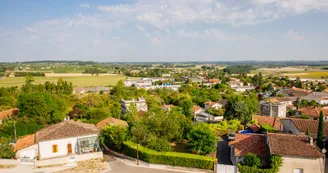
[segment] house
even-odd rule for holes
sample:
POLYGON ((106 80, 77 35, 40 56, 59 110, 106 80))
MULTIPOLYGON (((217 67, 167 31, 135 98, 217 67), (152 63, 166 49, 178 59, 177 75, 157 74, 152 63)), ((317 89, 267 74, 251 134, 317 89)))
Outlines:
POLYGON ((320 92, 313 92, 308 95, 303 97, 301 97, 301 99, 310 101, 315 100, 318 104, 323 105, 328 105, 328 93, 320 92))
POLYGON ((224 107, 227 103, 228 101, 225 99, 215 102, 211 101, 210 100, 204 103, 204 108, 207 109, 213 108, 217 110, 220 108, 224 107))
POLYGON ((288 106, 289 105, 293 105, 293 102, 297 100, 297 97, 272 97, 268 99, 268 102, 273 103, 280 103, 284 104, 288 106))
POLYGON ((256 88, 253 86, 235 86, 237 87, 233 87, 231 88, 238 92, 243 92, 253 90, 256 88))
POLYGON ((98 140, 99 131, 95 125, 91 124, 72 121, 65 121, 60 123, 49 126, 38 131, 34 134, 25 136, 17 141, 14 148, 16 155, 21 164, 32 164, 40 165, 59 164, 64 164, 68 162, 72 162, 90 159, 95 158, 102 158, 102 152, 99 145, 99 138, 98 140))
POLYGON ((279 169, 279 173, 293 172, 310 173, 319 173, 324 172, 323 155, 319 149, 314 143, 312 138, 304 135, 285 134, 271 133, 267 133, 267 141, 271 155, 278 155, 282 157, 283 163, 279 169))
POLYGON ((254 132, 258 132, 260 129, 262 125, 267 124, 273 127, 275 130, 280 131, 281 131, 281 127, 280 120, 278 117, 274 117, 264 116, 254 115, 253 117, 252 115, 252 120, 256 120, 257 124, 252 124, 250 127, 250 129, 254 132))
POLYGON ((259 110, 260 115, 268 116, 273 117, 286 117, 286 104, 277 102, 279 103, 263 102, 265 103, 260 103, 260 112, 259 110))
POLYGON ((171 77, 171 74, 167 73, 163 73, 162 76, 163 77, 171 77))
POLYGON ((275 93, 278 95, 283 95, 285 97, 293 96, 296 97, 303 97, 308 95, 313 91, 309 90, 302 89, 300 88, 293 87, 289 89, 281 89, 275 93))
POLYGON ((121 105, 122 113, 125 114, 129 108, 131 104, 132 103, 136 105, 137 109, 137 111, 143 111, 147 112, 148 111, 148 107, 146 103, 146 100, 143 98, 138 98, 137 100, 133 99, 134 100, 123 100, 121 101, 121 105))
POLYGON ((73 89, 73 93, 76 94, 80 94, 92 92, 98 92, 98 93, 102 91, 104 92, 108 92, 110 90, 108 89, 110 88, 101 86, 98 86, 94 87, 74 87, 73 89))
POLYGON ((234 166, 238 163, 243 161, 245 155, 249 153, 257 154, 259 156, 264 160, 268 154, 269 153, 269 149, 266 143, 266 139, 264 134, 243 134, 237 133, 236 135, 235 133, 235 138, 233 141, 229 141, 228 145, 230 148, 230 159, 234 166))
POLYGON ((296 117, 300 117, 302 115, 307 115, 310 119, 314 120, 318 120, 320 116, 320 112, 322 111, 324 116, 324 120, 327 121, 328 121, 328 107, 321 108, 315 107, 306 107, 298 109, 296 113, 296 117))
POLYGON ((243 86, 244 83, 239 81, 240 80, 235 80, 237 81, 231 81, 229 82, 229 86, 232 88, 243 86))
POLYGON ((152 80, 148 79, 134 80, 126 79, 128 80, 124 80, 124 82, 125 86, 130 87, 132 86, 139 87, 151 86, 152 84, 152 80))
POLYGON ((125 127, 128 127, 128 123, 126 121, 111 117, 107 118, 97 123, 96 126, 98 129, 102 129, 103 128, 107 125, 121 125, 125 127))
POLYGON ((208 80, 203 80, 203 85, 206 86, 212 87, 217 84, 221 83, 221 80, 217 79, 210 79, 208 80))
POLYGON ((198 122, 219 122, 223 120, 225 118, 222 116, 215 116, 205 112, 201 112, 195 116, 195 121, 198 122))
MULTIPOLYGON (((284 119, 280 119, 280 124, 281 122, 282 128, 284 133, 299 134, 306 134, 307 130, 309 133, 309 135, 315 139, 317 138, 318 126, 318 120, 299 119, 297 118, 286 118, 284 119)), ((324 136, 328 137, 328 123, 326 120, 324 123, 324 136)))
POLYGON ((277 133, 269 133, 265 134, 236 134, 234 140, 229 142, 230 152, 230 159, 235 166, 238 163, 243 161, 245 155, 249 153, 257 154, 263 161, 266 156, 271 155, 277 155, 281 156, 283 161, 282 165, 279 169, 279 173, 293 172, 314 173, 320 173, 324 168, 323 159, 323 155, 318 148, 314 143, 312 138, 304 135, 285 134, 277 133))
POLYGON ((195 116, 202 112, 205 112, 205 109, 204 109, 199 106, 193 106, 193 112, 194 116, 195 116))
POLYGON ((18 108, 14 108, 14 109, 5 110, 0 112, 0 124, 2 124, 2 122, 4 119, 12 117, 13 115, 17 115, 19 110, 18 108))
POLYGON ((163 110, 166 111, 170 111, 171 109, 175 107, 175 106, 171 104, 170 105, 166 105, 166 104, 162 106, 163 110))

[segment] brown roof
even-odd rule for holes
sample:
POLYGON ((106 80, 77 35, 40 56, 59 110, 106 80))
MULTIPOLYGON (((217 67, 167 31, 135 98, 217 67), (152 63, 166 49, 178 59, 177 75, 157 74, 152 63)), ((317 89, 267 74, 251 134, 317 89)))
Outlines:
POLYGON ((201 109, 201 107, 199 106, 195 106, 194 104, 193 108, 193 112, 195 112, 201 109))
POLYGON ((91 124, 78 122, 77 121, 69 120, 71 121, 66 121, 49 126, 40 130, 36 132, 36 142, 59 139, 72 137, 83 136, 94 134, 98 134, 99 132, 95 125, 91 124))
POLYGON ((12 116, 13 115, 17 114, 19 109, 17 108, 13 108, 15 109, 5 110, 0 112, 0 119, 4 119, 12 116))
POLYGON ((252 126, 251 124, 249 128, 254 132, 256 132, 260 130, 260 129, 259 125, 255 124, 252 124, 252 126))
POLYGON ((235 140, 229 142, 229 146, 234 146, 235 154, 235 156, 243 156, 249 153, 251 153, 259 155, 260 157, 265 158, 269 152, 268 146, 266 144, 265 136, 261 134, 239 134, 239 133, 235 135, 235 140))
MULTIPOLYGON (((288 120, 292 121, 292 122, 300 132, 305 134, 308 128, 311 136, 316 137, 318 129, 318 120, 311 120, 303 119, 291 118, 288 120)), ((324 135, 327 136, 328 134, 328 122, 326 121, 324 121, 324 135)))
POLYGON ((228 100, 226 99, 221 100, 216 102, 224 106, 228 103, 228 100))
POLYGON ((268 133, 267 135, 270 148, 270 153, 273 154, 287 156, 294 156, 318 158, 322 157, 322 155, 318 148, 313 142, 312 146, 309 141, 309 137, 304 135, 285 134, 275 133, 268 133))
POLYGON ((298 109, 298 111, 306 115, 316 118, 320 117, 320 111, 322 111, 324 115, 324 116, 328 116, 328 108, 324 108, 310 107, 305 107, 307 108, 302 108, 298 109))
POLYGON ((102 128, 108 124, 109 125, 121 125, 125 127, 129 126, 128 125, 127 122, 122 120, 110 117, 108 118, 107 118, 103 120, 96 124, 97 129, 98 128, 102 128))
POLYGON ((14 148, 14 152, 16 152, 20 150, 28 147, 33 145, 34 143, 35 145, 35 134, 30 134, 32 135, 28 135, 24 136, 17 140, 17 141, 14 148))
POLYGON ((264 116, 254 115, 252 118, 258 122, 258 124, 262 126, 264 124, 268 124, 272 126, 273 127, 275 128, 273 129, 280 130, 281 125, 279 119, 280 118, 274 117, 264 116))
POLYGON ((282 93, 285 94, 292 96, 299 97, 305 96, 311 93, 313 91, 309 90, 306 90, 299 88, 294 87, 290 89, 284 89, 283 88, 282 93))
POLYGON ((268 101, 273 103, 280 102, 285 102, 294 101, 298 98, 296 97, 273 97, 268 100, 268 101))

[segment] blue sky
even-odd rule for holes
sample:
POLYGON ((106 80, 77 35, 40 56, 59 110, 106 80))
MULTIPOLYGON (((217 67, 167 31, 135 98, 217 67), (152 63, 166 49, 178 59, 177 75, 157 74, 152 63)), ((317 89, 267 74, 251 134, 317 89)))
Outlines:
POLYGON ((113 62, 120 61, 199 61, 276 60, 328 60, 328 0, 323 0, 112 0, 88 1, 76 0, 72 1, 62 0, 36 0, 30 1, 20 0, 0 1, 0 61, 62 60, 87 60, 113 62))

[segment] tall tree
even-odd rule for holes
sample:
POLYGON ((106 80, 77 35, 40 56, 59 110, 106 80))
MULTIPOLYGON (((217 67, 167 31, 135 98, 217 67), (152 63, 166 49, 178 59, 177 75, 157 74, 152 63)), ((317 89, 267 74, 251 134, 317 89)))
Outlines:
POLYGON ((318 127, 317 138, 317 146, 321 149, 323 149, 323 144, 324 140, 323 142, 324 136, 324 118, 323 113, 321 110, 320 115, 318 127))
POLYGON ((260 71, 258 79, 258 83, 259 85, 263 85, 264 80, 263 77, 262 73, 260 71))

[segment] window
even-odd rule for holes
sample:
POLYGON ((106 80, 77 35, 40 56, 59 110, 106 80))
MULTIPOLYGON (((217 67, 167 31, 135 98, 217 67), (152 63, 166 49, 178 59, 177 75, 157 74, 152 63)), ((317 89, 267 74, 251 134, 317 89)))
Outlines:
POLYGON ((303 173, 303 169, 299 168, 295 168, 293 171, 293 173, 303 173))
POLYGON ((57 153, 58 151, 58 145, 52 145, 52 151, 53 153, 57 153))

